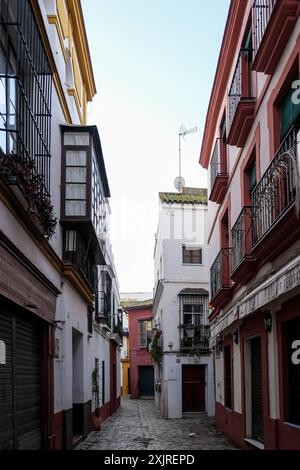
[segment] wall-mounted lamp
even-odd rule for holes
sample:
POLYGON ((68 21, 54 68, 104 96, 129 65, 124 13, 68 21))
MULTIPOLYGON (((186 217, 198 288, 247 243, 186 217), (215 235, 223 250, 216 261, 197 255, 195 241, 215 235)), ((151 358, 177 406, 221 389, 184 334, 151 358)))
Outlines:
POLYGON ((238 344, 239 342, 239 331, 240 330, 236 329, 233 334, 235 344, 238 344))
POLYGON ((270 311, 267 311, 265 314, 264 319, 264 323, 266 331, 269 333, 272 331, 272 316, 270 311))
POLYGON ((170 350, 170 352, 172 352, 173 346, 173 342, 170 341, 168 344, 168 346, 170 350))

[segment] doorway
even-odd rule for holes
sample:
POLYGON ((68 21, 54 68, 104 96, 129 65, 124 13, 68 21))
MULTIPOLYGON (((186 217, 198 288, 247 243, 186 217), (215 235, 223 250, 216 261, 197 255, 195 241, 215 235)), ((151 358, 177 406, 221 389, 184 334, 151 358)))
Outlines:
POLYGON ((84 433, 84 427, 83 404, 84 400, 83 391, 83 374, 84 370, 83 357, 83 336, 78 330, 72 329, 72 350, 73 358, 72 371, 73 413, 73 447, 83 437, 84 433))
POLYGON ((261 339, 262 338, 258 337, 251 340, 251 402, 252 434, 252 438, 262 443, 264 442, 263 410, 263 390, 262 371, 261 348, 261 339))
POLYGON ((201 412, 205 412, 205 366, 197 365, 183 365, 182 368, 182 412, 188 412, 192 413, 201 412))
POLYGON ((139 393, 140 397, 154 397, 154 368, 151 366, 141 366, 143 367, 139 367, 139 393))

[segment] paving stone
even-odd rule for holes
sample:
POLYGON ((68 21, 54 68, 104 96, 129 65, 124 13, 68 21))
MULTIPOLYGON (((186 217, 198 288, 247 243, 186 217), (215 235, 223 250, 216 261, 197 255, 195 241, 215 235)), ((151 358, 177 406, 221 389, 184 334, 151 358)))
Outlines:
POLYGON ((235 449, 234 445, 225 438, 214 425, 211 419, 206 418, 203 414, 201 417, 170 420, 162 418, 160 414, 155 408, 155 404, 153 400, 132 400, 125 397, 119 410, 102 424, 101 431, 91 433, 86 441, 80 444, 76 449, 85 450, 202 450, 222 450, 235 449))

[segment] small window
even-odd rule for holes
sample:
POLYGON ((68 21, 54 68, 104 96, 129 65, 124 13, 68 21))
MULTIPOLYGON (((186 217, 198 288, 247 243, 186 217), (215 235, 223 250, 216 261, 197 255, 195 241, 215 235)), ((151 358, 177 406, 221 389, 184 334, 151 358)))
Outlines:
POLYGON ((65 132, 64 135, 64 145, 73 146, 89 146, 89 133, 79 132, 80 133, 70 132, 65 132))
POLYGON ((66 230, 65 235, 65 251, 68 252, 76 252, 77 248, 77 232, 74 230, 66 230))
POLYGON ((148 342, 148 332, 149 334, 152 330, 152 324, 151 320, 143 320, 139 322, 139 347, 142 348, 147 348, 148 342))
POLYGON ((202 249, 198 247, 193 247, 183 246, 183 263, 186 264, 202 264, 202 249))

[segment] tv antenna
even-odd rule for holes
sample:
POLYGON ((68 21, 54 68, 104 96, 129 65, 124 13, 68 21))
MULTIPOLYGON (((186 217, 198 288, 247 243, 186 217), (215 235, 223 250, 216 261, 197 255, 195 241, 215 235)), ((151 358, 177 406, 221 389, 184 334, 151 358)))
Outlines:
POLYGON ((179 130, 179 176, 175 179, 174 184, 175 187, 180 193, 185 185, 185 181, 183 177, 181 175, 181 154, 182 150, 181 143, 181 139, 185 140, 185 136, 197 132, 197 127, 192 128, 188 130, 186 128, 183 124, 179 130))

